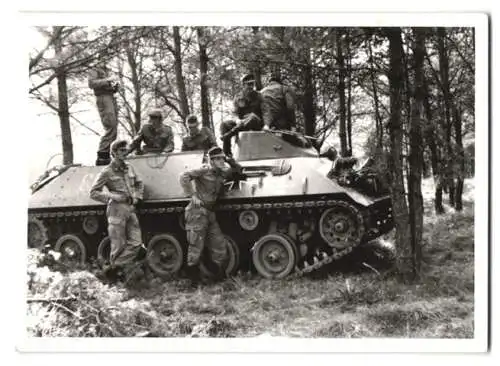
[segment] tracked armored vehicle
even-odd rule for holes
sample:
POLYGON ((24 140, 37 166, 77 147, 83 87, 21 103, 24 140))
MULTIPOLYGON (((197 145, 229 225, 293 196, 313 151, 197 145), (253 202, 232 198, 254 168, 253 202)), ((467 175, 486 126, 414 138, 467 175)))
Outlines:
MULTIPOLYGON (((255 270, 265 278, 281 278, 300 275, 315 270, 344 256, 359 246, 388 232, 393 228, 392 207, 390 198, 377 176, 365 166, 360 169, 342 168, 342 160, 328 154, 321 155, 311 145, 299 143, 305 139, 291 138, 288 132, 241 132, 233 157, 243 166, 244 180, 227 182, 224 194, 216 208, 218 222, 227 239, 229 258, 228 273, 235 273, 238 269, 255 270)), ((28 247, 40 247, 48 244, 61 253, 62 261, 83 263, 93 257, 104 262, 109 254, 105 206, 90 199, 89 192, 94 179, 102 167, 72 165, 58 168, 46 173, 33 187, 28 209, 28 247)), ((179 183, 179 176, 183 171, 200 166, 205 159, 202 151, 133 156, 127 160, 141 176, 145 186, 144 199, 137 207, 144 242, 148 249, 147 260, 150 267, 159 275, 169 275, 177 273, 183 265, 187 249, 186 235, 184 228, 184 208, 189 203, 179 183)), ((210 266, 202 266, 204 271, 210 266)))

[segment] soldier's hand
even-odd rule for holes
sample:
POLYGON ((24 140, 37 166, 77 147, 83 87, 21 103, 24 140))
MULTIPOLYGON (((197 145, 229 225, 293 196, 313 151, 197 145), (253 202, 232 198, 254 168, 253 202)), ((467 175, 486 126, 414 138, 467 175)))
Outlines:
POLYGON ((268 125, 264 125, 263 128, 264 131, 268 131, 270 129, 268 125))
POLYGON ((133 204, 134 206, 138 204, 140 201, 141 200, 137 198, 133 198, 133 204))

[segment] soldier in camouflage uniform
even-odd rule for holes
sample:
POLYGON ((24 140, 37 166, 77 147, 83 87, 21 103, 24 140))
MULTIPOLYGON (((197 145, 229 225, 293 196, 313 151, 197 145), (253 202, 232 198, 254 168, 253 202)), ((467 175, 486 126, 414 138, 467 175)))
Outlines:
POLYGON ((174 149, 174 140, 172 128, 169 126, 162 124, 163 117, 161 109, 154 109, 149 112, 149 123, 144 124, 137 135, 132 142, 128 151, 130 153, 135 150, 142 151, 145 153, 151 153, 172 152, 174 149), (144 142, 144 146, 141 150, 141 143, 144 142))
POLYGON ((115 272, 119 270, 126 274, 134 265, 139 256, 144 255, 146 250, 142 242, 142 237, 138 219, 135 212, 135 206, 143 197, 144 186, 140 178, 129 164, 124 161, 127 150, 127 142, 123 140, 114 141, 110 148, 112 159, 111 163, 100 172, 90 190, 90 197, 95 200, 107 204, 108 233, 111 241, 110 261, 111 267, 115 272))
POLYGON ((260 91, 263 99, 262 108, 264 129, 295 130, 296 128, 294 92, 290 87, 283 85, 280 76, 274 72, 269 79, 269 85, 268 85, 260 91))
POLYGON ((216 220, 214 209, 217 200, 223 191, 224 182, 237 174, 241 174, 241 166, 232 159, 226 158, 220 147, 213 147, 208 152, 210 164, 197 169, 187 171, 181 174, 180 182, 184 190, 191 200, 185 211, 185 224, 188 242, 187 269, 188 275, 195 284, 200 279, 199 266, 200 258, 204 249, 209 251, 212 262, 215 266, 214 270, 216 277, 220 279, 224 277, 228 259, 226 241, 216 220), (225 166, 225 162, 229 162, 230 168, 225 166), (194 190, 191 182, 194 181, 194 190))
POLYGON ((263 126, 262 115, 262 97, 260 93, 255 90, 255 80, 252 74, 248 74, 242 77, 243 89, 234 100, 233 113, 237 116, 240 121, 238 123, 232 120, 226 121, 221 124, 220 129, 221 137, 223 141, 223 151, 228 157, 232 156, 231 147, 231 137, 236 135, 241 131, 246 131, 253 130, 257 131, 261 130, 263 126))
POLYGON ((96 102, 101 121, 104 129, 104 134, 100 140, 97 155, 96 165, 107 165, 110 161, 110 157, 109 153, 111 143, 117 138, 117 127, 118 123, 117 112, 117 105, 114 95, 118 90, 118 84, 117 80, 109 76, 106 65, 102 61, 89 73, 88 85, 93 90, 96 97, 96 102))
POLYGON ((186 119, 186 125, 188 129, 189 135, 183 138, 181 151, 185 151, 202 150, 207 151, 211 148, 217 146, 216 140, 213 134, 209 129, 205 127, 199 128, 199 123, 197 117, 194 115, 189 115, 186 119))

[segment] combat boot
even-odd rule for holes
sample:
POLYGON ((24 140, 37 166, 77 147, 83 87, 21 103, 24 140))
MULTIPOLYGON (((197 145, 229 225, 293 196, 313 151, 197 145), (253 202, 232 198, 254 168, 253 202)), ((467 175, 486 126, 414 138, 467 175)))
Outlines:
POLYGON ((201 281, 201 276, 200 272, 199 265, 190 265, 192 266, 187 266, 185 271, 187 278, 191 281, 190 285, 192 286, 190 287, 196 288, 200 285, 201 281))
POLYGON ((232 157, 231 140, 231 138, 225 138, 227 139, 223 139, 223 150, 224 154, 228 157, 232 157))
POLYGON ((121 268, 114 265, 109 264, 104 266, 102 271, 99 275, 107 282, 113 284, 117 282, 121 279, 122 275, 121 272, 121 268))
POLYGON ((226 275, 225 266, 224 266, 220 264, 214 263, 214 281, 216 282, 223 281, 226 277, 226 275))

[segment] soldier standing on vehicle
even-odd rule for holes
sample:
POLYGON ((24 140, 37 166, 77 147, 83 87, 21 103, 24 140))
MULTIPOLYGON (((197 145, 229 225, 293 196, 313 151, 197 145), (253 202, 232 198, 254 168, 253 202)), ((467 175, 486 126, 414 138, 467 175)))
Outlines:
POLYGON ((189 134, 185 137, 183 139, 181 151, 187 151, 202 150, 207 151, 211 148, 217 146, 216 140, 212 132, 207 127, 203 127, 200 129, 198 120, 195 115, 189 115, 186 119, 186 124, 189 134))
POLYGON ((262 115, 262 97, 260 93, 255 90, 255 77, 251 74, 247 74, 242 77, 243 90, 235 97, 233 104, 234 104, 233 113, 237 116, 240 121, 238 122, 231 120, 223 122, 220 127, 221 137, 223 141, 223 151, 228 157, 232 156, 231 147, 231 137, 236 135, 241 131, 247 131, 252 130, 257 131, 261 130, 263 126, 262 115))
POLYGON ((127 154, 137 150, 146 153, 151 153, 172 152, 174 149, 174 138, 172 128, 162 123, 163 118, 161 109, 156 108, 149 111, 149 123, 144 124, 141 128, 138 134, 131 143, 127 154), (144 142, 144 146, 141 151, 141 143, 144 142))
POLYGON ((117 138, 117 128, 118 124, 116 100, 114 96, 119 87, 116 79, 109 76, 108 70, 105 64, 104 60, 100 60, 94 69, 90 71, 88 82, 89 87, 93 90, 96 98, 96 102, 99 114, 104 130, 104 134, 100 140, 97 155, 96 165, 107 165, 110 161, 110 157, 109 153, 111 143, 117 138))
POLYGON ((260 91, 263 101, 262 106, 262 110, 264 129, 292 130, 293 132, 296 128, 295 109, 295 98, 293 90, 291 87, 283 85, 281 78, 278 74, 274 73, 269 77, 269 84, 260 91))
POLYGON ((220 147, 213 147, 208 152, 209 164, 197 169, 187 171, 181 174, 180 182, 186 194, 192 198, 185 210, 185 224, 188 242, 187 267, 187 274, 195 285, 200 279, 200 272, 199 268, 200 258, 204 249, 209 251, 216 279, 224 278, 228 260, 226 239, 224 237, 216 220, 214 209, 217 200, 222 193, 225 180, 237 176, 241 176, 242 167, 232 159, 226 157, 220 147), (231 168, 226 167, 225 162, 229 164, 231 168), (194 190, 192 182, 194 180, 194 190))
POLYGON ((144 184, 131 165, 124 161, 127 151, 127 140, 117 140, 111 144, 110 150, 112 158, 111 163, 100 172, 90 190, 90 197, 94 200, 107 204, 106 212, 108 225, 108 232, 111 242, 110 262, 111 266, 106 269, 106 274, 121 272, 123 276, 127 276, 134 268, 139 257, 144 255, 146 251, 142 241, 142 237, 138 219, 135 212, 135 206, 143 197, 144 184))

